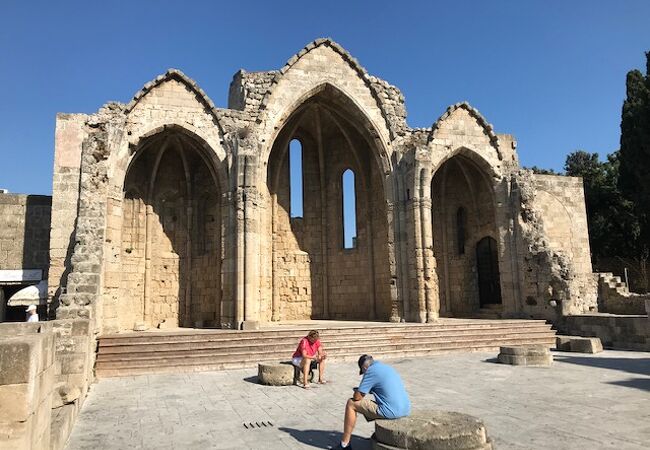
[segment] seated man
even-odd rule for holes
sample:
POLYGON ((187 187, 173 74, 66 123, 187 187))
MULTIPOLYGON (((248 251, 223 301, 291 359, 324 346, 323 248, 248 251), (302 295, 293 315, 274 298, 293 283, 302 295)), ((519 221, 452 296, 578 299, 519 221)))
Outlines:
POLYGON ((410 415, 411 405, 403 383, 397 371, 390 366, 374 360, 371 355, 362 355, 358 361, 358 366, 363 377, 359 386, 355 391, 353 397, 347 401, 344 422, 344 431, 341 442, 337 448, 342 449, 351 449, 350 443, 351 435, 356 423, 357 413, 363 414, 368 421, 379 419, 395 419, 410 415), (370 392, 374 395, 375 402, 367 397, 370 392))
POLYGON ((325 384, 324 373, 326 354, 321 344, 318 331, 311 330, 306 337, 302 338, 297 348, 292 357, 292 363, 297 367, 301 368, 303 376, 303 388, 308 389, 309 387, 308 376, 312 362, 317 362, 319 371, 319 384, 325 384))

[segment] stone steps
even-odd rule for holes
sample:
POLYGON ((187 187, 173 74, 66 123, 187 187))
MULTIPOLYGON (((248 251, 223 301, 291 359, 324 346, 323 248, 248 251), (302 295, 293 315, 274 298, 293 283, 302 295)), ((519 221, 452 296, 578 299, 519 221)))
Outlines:
MULTIPOLYGON (((101 336, 99 340, 99 347, 105 347, 135 344, 140 346, 144 339, 149 343, 174 342, 186 341, 191 342, 202 342, 208 340, 217 340, 221 341, 232 340, 258 340, 262 338, 270 338, 303 336, 313 328, 305 327, 293 327, 289 329, 279 329, 248 331, 204 330, 189 330, 163 331, 117 334, 101 336)), ((348 335, 385 335, 396 334, 400 335, 407 331, 411 333, 434 332, 439 331, 448 332, 454 330, 462 332, 469 332, 473 330, 492 330, 497 329, 510 330, 522 328, 527 329, 543 327, 549 328, 543 321, 535 320, 471 320, 459 321, 452 323, 445 323, 444 325, 426 324, 392 325, 388 324, 361 326, 355 326, 320 329, 321 336, 348 335)))
MULTIPOLYGON (((202 330, 187 330, 159 333, 151 332, 104 336, 99 338, 96 372, 98 378, 168 372, 180 372, 255 367, 258 362, 289 360, 300 338, 310 329, 306 326, 287 329, 250 331, 202 330)), ((355 360, 361 353, 369 353, 384 358, 413 357, 455 351, 479 351, 496 350, 502 345, 514 345, 535 344, 554 346, 556 333, 544 321, 524 320, 493 321, 483 320, 474 320, 440 324, 369 324, 365 326, 320 328, 322 341, 328 353, 328 359, 334 361, 355 360)))
MULTIPOLYGON (((259 336, 244 334, 239 336, 197 335, 169 336, 164 339, 159 339, 155 336, 138 339, 130 338, 124 341, 113 339, 108 342, 100 338, 99 346, 102 354, 127 352, 134 347, 142 347, 143 342, 146 342, 151 351, 155 351, 169 347, 184 347, 199 348, 207 346, 254 345, 268 345, 266 340, 271 339, 276 343, 281 339, 292 345, 296 344, 298 339, 304 336, 307 332, 306 330, 295 333, 273 336, 259 336)), ((499 333, 503 334, 516 333, 532 333, 547 332, 549 328, 545 325, 521 327, 499 327, 475 329, 474 328, 445 330, 429 329, 424 329, 416 331, 401 331, 387 330, 383 332, 368 332, 361 330, 344 333, 330 333, 328 329, 321 333, 321 338, 326 342, 330 342, 354 340, 384 340, 397 339, 434 338, 448 336, 457 337, 499 333)))
MULTIPOLYGON (((155 350, 147 348, 136 351, 109 353, 100 353, 96 361, 101 362, 150 359, 156 359, 179 355, 180 358, 189 351, 193 355, 220 355, 241 354, 244 349, 246 354, 255 353, 277 353, 287 355, 293 352, 296 347, 296 340, 289 343, 272 344, 259 343, 253 346, 237 344, 227 346, 185 347, 168 347, 155 350)), ((548 340, 548 331, 524 334, 494 335, 485 337, 477 336, 457 336, 439 337, 428 339, 407 338, 399 339, 356 339, 352 342, 360 345, 352 346, 349 341, 323 341, 328 354, 335 356, 353 347, 381 350, 386 347, 394 349, 408 349, 414 346, 422 348, 433 345, 438 345, 450 343, 480 342, 487 340, 491 342, 495 340, 502 341, 536 339, 548 340)))

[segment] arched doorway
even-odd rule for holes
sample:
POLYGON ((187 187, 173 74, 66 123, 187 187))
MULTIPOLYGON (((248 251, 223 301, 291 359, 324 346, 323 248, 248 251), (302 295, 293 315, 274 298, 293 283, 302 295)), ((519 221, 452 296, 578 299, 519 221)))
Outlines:
POLYGON ((487 236, 480 240, 476 246, 476 261, 478 277, 480 306, 484 307, 488 305, 502 304, 499 271, 497 243, 494 238, 487 236))
POLYGON ((439 284, 441 316, 468 316, 487 304, 500 303, 500 280, 498 270, 497 232, 494 193, 487 165, 482 159, 469 151, 462 151, 443 163, 434 174, 431 185, 433 245, 439 284))
POLYGON ((120 329, 132 329, 134 324, 141 323, 148 327, 155 327, 164 322, 168 326, 215 326, 220 321, 222 244, 221 198, 214 173, 204 147, 198 139, 179 130, 170 129, 145 139, 140 143, 126 175, 123 190, 120 261, 122 270, 121 287, 123 294, 117 311, 120 329))
POLYGON ((327 85, 300 106, 289 118, 275 140, 271 150, 267 171, 267 183, 272 205, 271 221, 268 225, 271 237, 272 266, 271 270, 272 304, 265 320, 327 319, 348 320, 388 320, 391 313, 390 272, 388 252, 388 227, 383 172, 380 168, 377 144, 369 138, 367 124, 362 122, 363 115, 339 90, 327 85), (300 147, 300 171, 295 170, 298 160, 293 149, 300 147), (302 208, 298 208, 295 199, 302 193, 302 208))

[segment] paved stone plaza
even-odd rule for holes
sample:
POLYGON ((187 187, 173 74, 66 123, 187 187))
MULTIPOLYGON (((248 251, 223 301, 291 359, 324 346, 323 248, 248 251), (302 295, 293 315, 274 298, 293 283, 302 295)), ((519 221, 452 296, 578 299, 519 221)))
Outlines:
MULTIPOLYGON (((406 359, 393 361, 405 380, 415 408, 434 408, 464 412, 483 418, 498 449, 643 449, 650 440, 650 353, 607 351, 597 355, 554 352, 555 364, 550 368, 520 367, 496 364, 492 353, 469 353, 445 355, 419 360, 406 359)), ((340 436, 344 402, 359 379, 354 362, 331 364, 328 370, 330 383, 307 391, 297 387, 270 387, 256 384, 256 370, 250 369, 203 373, 158 375, 102 380, 92 388, 70 439, 68 450, 144 448, 169 449, 205 448, 230 449, 326 448, 335 444, 340 436), (243 424, 256 422, 262 427, 247 428, 243 424)), ((352 442, 355 449, 371 449, 368 439, 374 427, 360 419, 352 442)))

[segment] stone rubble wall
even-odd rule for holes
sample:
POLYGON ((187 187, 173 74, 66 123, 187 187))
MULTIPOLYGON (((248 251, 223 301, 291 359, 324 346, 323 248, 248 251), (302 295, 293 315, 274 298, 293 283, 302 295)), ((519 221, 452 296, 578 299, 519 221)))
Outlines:
POLYGON ((92 378, 93 344, 89 320, 64 320, 36 323, 0 323, 0 449, 61 449, 65 444, 75 418, 80 409, 92 378))

